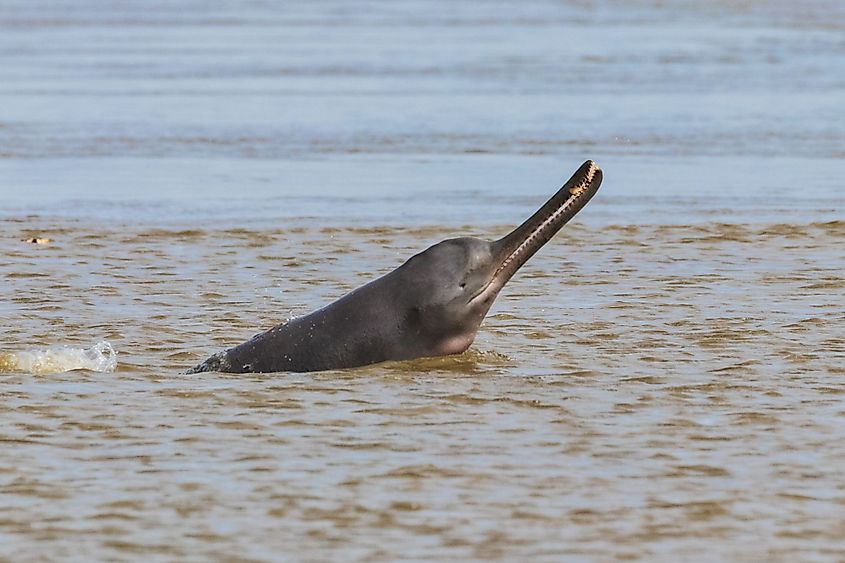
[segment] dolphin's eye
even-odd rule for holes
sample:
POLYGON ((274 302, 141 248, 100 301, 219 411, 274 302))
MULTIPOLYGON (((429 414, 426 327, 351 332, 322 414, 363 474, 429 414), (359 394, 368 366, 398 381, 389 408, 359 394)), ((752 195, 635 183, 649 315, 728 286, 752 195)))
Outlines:
POLYGON ((463 282, 460 284, 460 288, 462 289, 465 288, 466 284, 467 283, 463 282))

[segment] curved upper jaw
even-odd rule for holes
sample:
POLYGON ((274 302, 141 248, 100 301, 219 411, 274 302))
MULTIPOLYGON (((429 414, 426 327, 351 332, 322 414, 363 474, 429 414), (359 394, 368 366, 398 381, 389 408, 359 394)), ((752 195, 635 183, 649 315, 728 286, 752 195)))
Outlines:
POLYGON ((490 304, 501 289, 520 267, 544 245, 573 217, 579 212, 596 193, 602 181, 602 171, 593 161, 588 160, 581 166, 556 194, 526 221, 503 238, 492 243, 494 259, 498 265, 487 285, 469 300, 469 303, 484 302, 490 304))

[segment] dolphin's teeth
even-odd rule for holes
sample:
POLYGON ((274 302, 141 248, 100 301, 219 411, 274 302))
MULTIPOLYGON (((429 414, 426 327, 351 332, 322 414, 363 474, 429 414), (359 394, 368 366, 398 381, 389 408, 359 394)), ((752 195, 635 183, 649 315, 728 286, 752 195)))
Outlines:
POLYGON ((588 189, 589 185, 591 184, 595 174, 597 167, 593 161, 589 161, 589 165, 584 178, 575 186, 571 187, 569 191, 571 195, 576 196, 580 195, 583 192, 588 189))
POLYGON ((576 196, 578 195, 587 189, 587 185, 586 183, 582 183, 578 185, 573 187, 569 190, 571 195, 576 196))

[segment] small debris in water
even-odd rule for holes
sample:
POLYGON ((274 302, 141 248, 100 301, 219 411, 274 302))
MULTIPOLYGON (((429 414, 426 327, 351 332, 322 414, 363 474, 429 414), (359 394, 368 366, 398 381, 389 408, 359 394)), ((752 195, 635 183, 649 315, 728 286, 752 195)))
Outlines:
POLYGON ((53 241, 52 239, 45 237, 34 237, 30 238, 24 239, 21 241, 32 244, 47 244, 53 241))

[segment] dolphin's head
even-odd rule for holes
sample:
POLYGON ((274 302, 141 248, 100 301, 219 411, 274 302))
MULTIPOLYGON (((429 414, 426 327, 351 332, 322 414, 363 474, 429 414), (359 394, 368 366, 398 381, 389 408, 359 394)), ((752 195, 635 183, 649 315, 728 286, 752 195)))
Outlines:
POLYGON ((413 337, 426 343, 426 355, 443 355, 463 352, 470 346, 480 325, 500 291, 522 265, 557 233, 595 194, 602 182, 602 171, 591 161, 586 161, 552 198, 525 222, 503 238, 493 242, 468 237, 446 240, 431 247, 407 261, 400 269, 402 276, 400 291, 406 303, 405 330, 413 337))
POLYGON ((446 240, 435 245, 408 260, 402 267, 404 271, 402 293, 409 296, 408 302, 407 322, 414 338, 421 338, 429 346, 428 355, 441 355, 463 352, 472 342, 477 330, 493 301, 486 302, 475 299, 488 285, 497 267, 492 244, 484 240, 466 237, 446 240))

